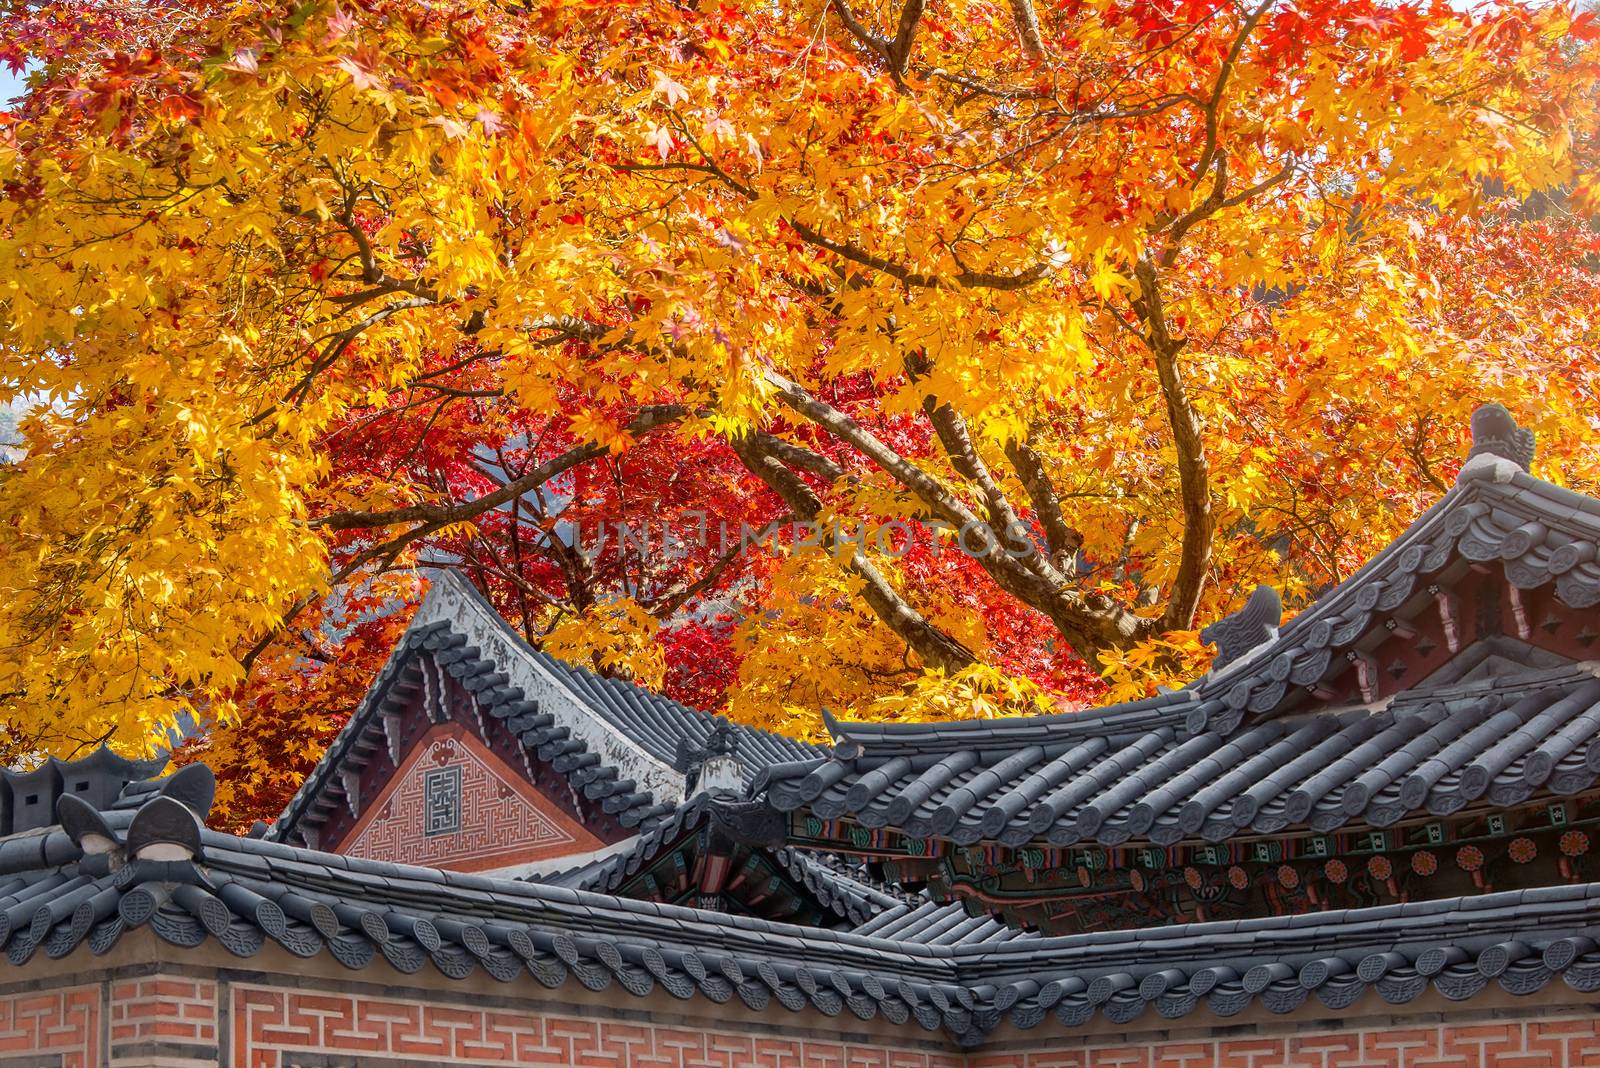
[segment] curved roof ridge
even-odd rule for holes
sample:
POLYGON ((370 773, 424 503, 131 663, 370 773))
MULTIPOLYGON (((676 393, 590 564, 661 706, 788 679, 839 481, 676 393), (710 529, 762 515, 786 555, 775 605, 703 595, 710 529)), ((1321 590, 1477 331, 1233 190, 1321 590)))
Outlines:
POLYGON ((1118 737, 1141 734, 1166 725, 1181 726, 1196 697, 1189 689, 1164 691, 1152 697, 1070 711, 980 719, 917 722, 831 721, 833 731, 861 747, 861 757, 868 761, 911 753, 925 756, 932 752, 970 748, 970 736, 981 737, 984 749, 1005 750, 1033 744, 1063 746, 1092 737, 1118 737))
MULTIPOLYGON (((685 778, 675 761, 678 738, 701 743, 721 717, 694 709, 630 683, 605 679, 532 648, 470 583, 453 571, 443 569, 358 707, 269 830, 269 836, 280 839, 302 828, 314 798, 326 788, 344 789, 336 768, 358 747, 358 741, 380 727, 383 713, 397 710, 421 682, 417 658, 432 652, 448 673, 471 691, 489 716, 505 720, 526 748, 536 751, 559 744, 558 770, 571 769, 573 783, 630 827, 658 817, 685 800, 685 778), (583 752, 599 754, 600 765, 584 764, 574 758, 583 752), (632 784, 614 800, 604 792, 620 783, 632 784), (601 782, 603 767, 617 770, 610 783, 601 782)), ((736 723, 743 763, 751 775, 776 759, 821 756, 822 748, 736 723)))
MULTIPOLYGON (((326 952, 354 971, 381 959, 409 973, 430 962, 448 980, 465 981, 480 971, 505 984, 529 980, 557 989, 573 975, 593 990, 617 983, 640 998, 661 987, 680 999, 701 995, 720 1005, 735 995, 757 1012, 774 999, 791 1011, 836 1015, 846 1004, 861 1017, 949 1031, 964 1048, 979 1046, 1004 1022, 1026 1030, 1048 1022, 1075 1031, 1098 1017, 1121 1026, 1153 1008, 1165 1020, 1184 1016, 1204 1003, 1226 1017, 1257 1003, 1279 1014, 1296 1009, 1314 994, 1327 1007, 1348 1006, 1374 985, 1389 1004, 1411 1001, 1432 987, 1453 1001, 1471 997, 1495 983, 1512 994, 1534 994, 1558 976, 1581 994, 1600 989, 1600 884, 1575 884, 1359 909, 1050 937, 987 931, 993 920, 964 917, 947 906, 897 907, 887 922, 868 928, 904 937, 817 929, 498 878, 362 861, 197 828, 200 841, 191 860, 162 861, 87 854, 71 832, 58 828, 0 840, 0 874, 21 884, 19 921, 0 930, 0 947, 19 966, 42 948, 54 959, 84 943, 103 954, 134 926, 149 924, 156 953, 181 953, 213 937, 239 958, 252 958, 271 940, 304 959, 326 952), (47 901, 31 911, 27 900, 65 882, 92 908, 87 923, 47 901)), ((136 815, 113 811, 99 829, 122 840, 136 815)))

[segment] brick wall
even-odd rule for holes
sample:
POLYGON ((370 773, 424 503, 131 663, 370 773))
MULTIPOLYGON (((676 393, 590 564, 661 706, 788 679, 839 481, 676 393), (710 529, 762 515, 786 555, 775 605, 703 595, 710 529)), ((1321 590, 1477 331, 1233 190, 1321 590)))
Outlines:
POLYGON ((101 990, 97 985, 26 993, 0 999, 0 1065, 9 1064, 14 1057, 22 1063, 48 1063, 57 1057, 62 1068, 100 1068, 101 990))
POLYGON ((166 1054, 184 1056, 197 1061, 214 1061, 218 1040, 217 984, 209 980, 159 976, 112 982, 110 1006, 110 1041, 112 1062, 144 1056, 158 1050, 166 1054))
MULTIPOLYGON (((348 994, 237 986, 233 987, 233 1064, 241 1068, 291 1068, 307 1053, 344 1053, 369 1058, 373 1064, 503 1065, 572 1068, 1248 1068, 1558 1068, 1600 1064, 1600 1016, 1489 1023, 1433 1023, 1420 1027, 1306 1031, 1286 1036, 1229 1037, 1132 1045, 1106 1045, 1048 1052, 942 1054, 869 1043, 855 1043, 508 1011, 348 994)), ((1041 1046, 1062 1038, 1040 1028, 1041 1046)))
POLYGON ((507 765, 459 723, 436 727, 420 740, 404 764, 372 799, 362 799, 360 819, 340 840, 321 843, 326 848, 352 856, 467 871, 481 871, 533 861, 587 854, 606 844, 528 782, 522 772, 507 765))
MULTIPOLYGON (((546 1014, 446 1001, 236 983, 220 991, 227 1019, 219 1019, 219 987, 211 980, 147 975, 95 985, 0 995, 0 1067, 58 1065, 62 1068, 212 1068, 291 1068, 337 1064, 344 1068, 455 1066, 533 1068, 1559 1068, 1600 1064, 1600 1013, 1532 1018, 1441 1021, 1425 1015, 1412 1027, 1356 1023, 1343 1031, 1320 1021, 1315 1029, 1250 1035, 1248 1027, 1230 1026, 1213 1036, 1138 1043, 1092 1042, 1069 1048, 977 1052, 967 1056, 910 1048, 922 1032, 909 1032, 906 1048, 888 1042, 744 1032, 635 1018, 585 1017, 574 1012, 546 1014)), ((1065 1047, 1072 1039, 1045 1026, 1036 1031, 1040 1046, 1065 1047)), ((778 1026, 826 1027, 821 1017, 781 1016, 778 1026)))
POLYGON ((1357 1027, 1347 1030, 1307 1030, 1293 1035, 1247 1037, 1238 1035, 1195 1041, 1174 1041, 1137 1045, 1107 1045, 1049 1052, 990 1054, 976 1053, 969 1058, 965 1068, 1565 1068, 1600 1064, 1600 1016, 1591 1016, 1475 1023, 1432 1023, 1418 1027, 1357 1027))
POLYGON ((370 1059, 371 1064, 494 1065, 560 1068, 963 1068, 961 1056, 890 1048, 883 1045, 814 1040, 561 1015, 540 1015, 459 1005, 237 985, 232 988, 233 1065, 239 1068, 291 1068, 306 1054, 344 1053, 370 1059))

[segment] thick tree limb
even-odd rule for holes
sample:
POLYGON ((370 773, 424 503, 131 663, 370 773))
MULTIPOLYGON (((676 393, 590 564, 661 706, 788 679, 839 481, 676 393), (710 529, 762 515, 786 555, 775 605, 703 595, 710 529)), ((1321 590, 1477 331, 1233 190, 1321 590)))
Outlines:
POLYGON ((896 36, 890 44, 889 58, 898 77, 903 77, 907 69, 916 33, 926 6, 926 0, 906 0, 903 6, 898 20, 896 36))
POLYGON ((789 408, 862 454, 913 492, 944 521, 958 527, 981 523, 980 518, 944 484, 906 459, 849 416, 813 396, 801 386, 773 371, 767 371, 766 378, 776 387, 779 399, 789 408))
MULTIPOLYGON (((871 610, 928 665, 953 673, 973 664, 977 659, 970 650, 931 623, 899 594, 858 547, 844 559, 845 567, 863 581, 862 596, 871 610)), ((821 502, 800 477, 762 447, 756 438, 748 436, 732 441, 734 450, 746 467, 778 495, 796 517, 813 523, 821 511, 821 502)))
POLYGON ((1022 561, 1029 556, 1040 559, 1035 546, 1014 555, 1006 549, 1019 549, 1009 531, 988 524, 945 484, 893 450, 856 421, 809 394, 804 388, 770 371, 767 378, 777 387, 779 398, 786 406, 859 452, 916 495, 938 520, 963 532, 983 531, 986 543, 973 557, 1001 589, 1048 616, 1066 639, 1085 653, 1098 648, 1124 646, 1153 632, 1154 622, 1137 616, 1110 599, 1098 595, 1086 596, 1061 581, 1053 581, 1022 561))
MULTIPOLYGON (((937 436, 958 473, 977 485, 984 499, 991 529, 998 532, 1022 533, 1025 529, 1011 502, 989 470, 973 443, 965 420, 948 404, 937 404, 930 398, 924 406, 937 436)), ((1014 550, 1032 550, 1013 557, 1055 588, 1065 585, 1065 578, 1049 558, 1035 549, 1031 536, 1024 541, 1013 538, 1006 543, 1014 550)))
POLYGON ((1063 574, 1071 574, 1071 559, 1076 556, 1083 543, 1083 535, 1068 524, 1061 507, 1059 496, 1041 458, 1027 440, 1014 440, 1007 443, 1006 454, 1029 496, 1036 518, 1044 530, 1052 561, 1063 574))
POLYGON ((1141 289, 1135 306, 1146 328, 1146 340, 1154 358, 1160 386, 1174 438, 1183 513, 1183 531, 1179 565, 1161 621, 1162 630, 1186 629, 1192 625, 1211 559, 1215 525, 1201 419, 1189 396, 1177 361, 1183 342, 1173 337, 1167 323, 1160 290, 1159 268, 1147 254, 1136 265, 1135 275, 1141 289))
POLYGON ((1010 0, 1010 5, 1024 54, 1031 60, 1042 60, 1046 54, 1041 35, 1040 27, 1032 0, 1010 0))
POLYGON ((766 433, 755 433, 754 439, 762 451, 773 455, 789 467, 805 471, 831 483, 845 477, 846 473, 844 469, 828 458, 811 450, 766 433))

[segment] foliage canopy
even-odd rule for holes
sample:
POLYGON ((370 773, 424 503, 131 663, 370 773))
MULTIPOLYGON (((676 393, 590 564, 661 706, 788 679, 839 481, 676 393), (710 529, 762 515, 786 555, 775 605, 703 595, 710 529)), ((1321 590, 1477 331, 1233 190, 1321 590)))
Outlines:
POLYGON ((21 1, 7 18, 0 59, 33 65, 30 93, 0 122, 0 398, 28 405, 22 458, 0 473, 0 694, 15 750, 67 751, 105 736, 137 749, 185 716, 207 723, 241 815, 270 810, 357 696, 416 598, 419 560, 461 565, 537 643, 763 725, 808 732, 819 703, 854 716, 966 715, 1133 694, 1204 664, 1192 630, 1267 580, 1296 600, 1347 573, 1448 483, 1472 405, 1500 397, 1545 441, 1542 474, 1580 483, 1596 476, 1597 234, 1600 57, 1593 20, 1561 4, 1481 6, 1369 0, 805 0, 792 4, 549 1, 535 6, 381 0, 218 1, 179 19, 167 5, 21 1), (713 534, 799 521, 844 534, 771 550, 713 534))

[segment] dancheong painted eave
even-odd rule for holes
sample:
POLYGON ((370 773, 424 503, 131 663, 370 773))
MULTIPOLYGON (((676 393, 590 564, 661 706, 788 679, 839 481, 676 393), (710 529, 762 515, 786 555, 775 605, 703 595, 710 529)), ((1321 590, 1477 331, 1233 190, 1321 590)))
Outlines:
POLYGON ((776 765, 759 774, 754 786, 779 811, 967 845, 990 842, 1009 847, 1219 842, 1239 836, 1328 833, 1562 798, 1592 790, 1600 776, 1600 686, 1591 657, 1600 629, 1589 610, 1600 602, 1600 501, 1535 479, 1526 470, 1531 446, 1496 405, 1474 418, 1475 448, 1455 486, 1390 546, 1278 631, 1275 616, 1223 666, 1180 691, 1081 713, 942 724, 829 723, 837 744, 828 757, 776 765))

